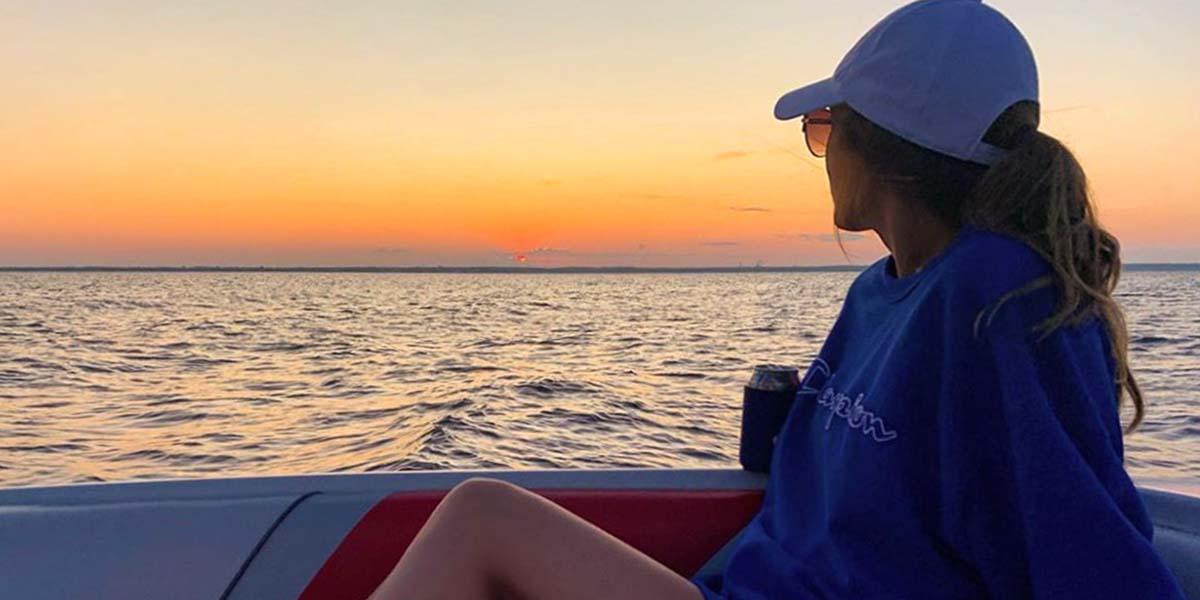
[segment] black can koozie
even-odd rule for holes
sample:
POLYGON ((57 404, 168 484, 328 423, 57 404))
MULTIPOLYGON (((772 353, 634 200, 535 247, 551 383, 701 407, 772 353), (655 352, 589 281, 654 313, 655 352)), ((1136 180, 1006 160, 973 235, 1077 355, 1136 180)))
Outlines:
POLYGON ((739 458, 741 464, 746 471, 765 473, 769 471, 776 439, 789 412, 799 386, 799 374, 797 368, 774 365, 757 365, 749 383, 744 389, 739 458))

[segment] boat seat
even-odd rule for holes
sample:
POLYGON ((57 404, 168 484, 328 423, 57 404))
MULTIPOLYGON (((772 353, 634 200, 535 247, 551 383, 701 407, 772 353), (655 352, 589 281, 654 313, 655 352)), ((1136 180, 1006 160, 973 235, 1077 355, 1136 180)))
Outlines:
MULTIPOLYGON (((762 490, 534 490, 635 547, 684 576, 719 572, 733 541, 761 506, 762 490)), ((374 505, 354 526, 311 579, 301 596, 301 600, 366 599, 393 567, 446 491, 396 492, 374 505)), ((1200 499, 1151 489, 1141 490, 1155 525, 1155 545, 1191 600, 1200 600, 1200 499)))
POLYGON ((1155 526, 1154 542, 1157 550, 1174 573, 1189 599, 1200 600, 1200 499, 1173 493, 1149 489, 1142 489, 1142 494, 1155 526))
MULTIPOLYGON (((689 577, 746 525, 759 509, 763 494, 761 490, 535 490, 540 494, 645 553, 685 577, 689 577)), ((419 491, 392 494, 373 506, 344 538, 318 571, 300 596, 300 600, 361 600, 366 598, 388 574, 444 495, 446 491, 419 491)))

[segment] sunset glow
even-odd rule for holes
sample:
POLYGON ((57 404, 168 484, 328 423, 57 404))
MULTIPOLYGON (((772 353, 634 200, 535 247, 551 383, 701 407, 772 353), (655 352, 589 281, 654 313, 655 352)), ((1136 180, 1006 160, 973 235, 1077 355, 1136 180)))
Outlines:
MULTIPOLYGON (((563 3, 545 0, 522 2, 409 2, 349 7, 286 2, 159 3, 147 2, 29 3, 0 10, 0 69, 6 92, 0 96, 0 168, 0 265, 618 265, 651 266, 843 264, 847 259, 834 241, 823 163, 808 156, 797 124, 775 122, 770 109, 779 93, 828 74, 859 35, 898 2, 854 1, 818 15, 803 1, 563 3)), ((1200 54, 1191 30, 1200 20, 1195 2, 994 1, 1024 30, 1040 61, 1045 115, 1042 128, 1076 149, 1091 178, 1104 222, 1117 233, 1132 261, 1200 261, 1200 151, 1200 81, 1194 73, 1200 54)), ((844 236, 852 262, 868 262, 883 251, 873 237, 844 236)))

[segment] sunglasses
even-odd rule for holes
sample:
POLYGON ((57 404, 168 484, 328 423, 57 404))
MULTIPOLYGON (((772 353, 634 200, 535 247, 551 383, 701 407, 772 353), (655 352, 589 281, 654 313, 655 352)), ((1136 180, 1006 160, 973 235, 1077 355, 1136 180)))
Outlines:
POLYGON ((832 112, 827 108, 823 108, 808 113, 802 116, 802 128, 809 151, 815 156, 819 158, 825 157, 832 130, 832 112))

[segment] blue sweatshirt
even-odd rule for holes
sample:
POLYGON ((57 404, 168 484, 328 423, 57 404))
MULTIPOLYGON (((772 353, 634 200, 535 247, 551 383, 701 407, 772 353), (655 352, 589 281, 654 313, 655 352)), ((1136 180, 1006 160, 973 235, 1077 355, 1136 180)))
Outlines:
POLYGON ((1108 335, 1099 318, 1058 330, 1041 339, 1030 330, 1054 311, 1058 293, 1052 286, 1008 300, 977 323, 977 317, 1008 292, 1050 273, 1049 265, 1019 240, 965 227, 950 245, 916 274, 897 279, 891 272, 889 256, 856 278, 827 341, 806 376, 778 439, 762 507, 738 540, 722 573, 692 578, 707 600, 812 599, 1183 599, 1181 590, 1151 545, 1152 525, 1137 490, 1124 470, 1122 440, 1108 335))

